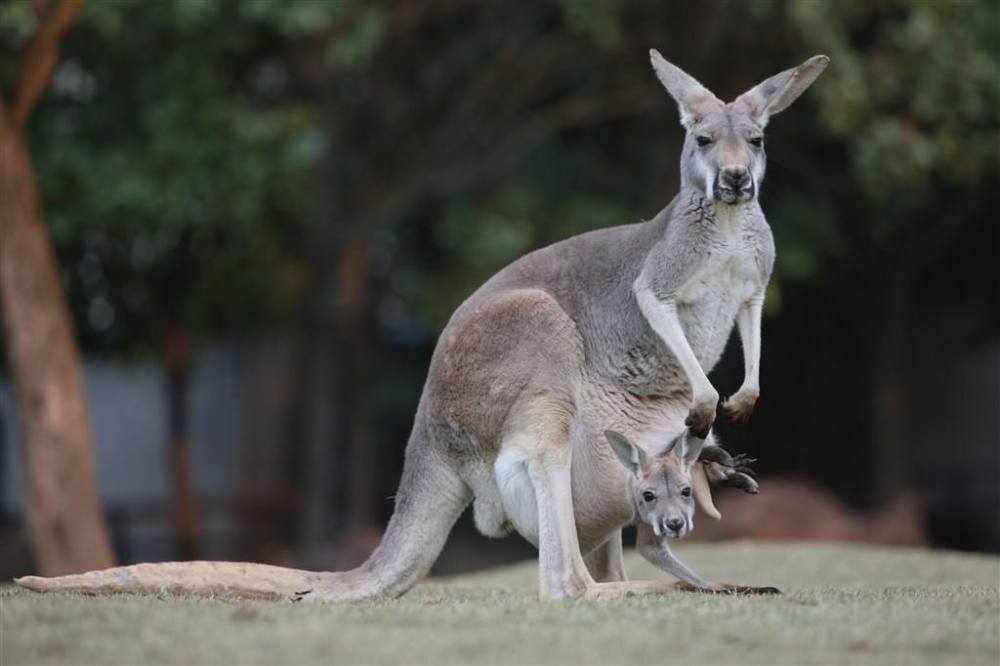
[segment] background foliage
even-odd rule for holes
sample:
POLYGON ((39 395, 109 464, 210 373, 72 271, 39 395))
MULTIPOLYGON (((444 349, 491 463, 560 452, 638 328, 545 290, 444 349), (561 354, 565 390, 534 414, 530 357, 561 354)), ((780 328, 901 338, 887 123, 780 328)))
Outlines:
MULTIPOLYGON (((998 532, 984 533, 983 522, 998 524, 993 423, 980 415, 929 413, 916 396, 926 389, 927 369, 996 358, 1000 321, 995 205, 999 154, 1000 5, 994 2, 671 2, 408 3, 367 1, 90 1, 63 46, 63 61, 31 127, 31 148, 79 333, 87 351, 118 357, 158 349, 165 330, 175 326, 206 340, 280 328, 298 331, 304 356, 303 386, 326 385, 318 404, 304 397, 300 416, 333 403, 367 427, 339 418, 332 431, 380 452, 375 483, 357 492, 381 498, 394 489, 405 436, 435 336, 459 302, 498 269, 527 251, 583 231, 652 217, 675 193, 681 132, 671 103, 649 71, 646 52, 653 45, 728 100, 760 79, 822 51, 833 63, 811 92, 768 128, 769 173, 761 197, 777 240, 778 260, 765 321, 764 400, 750 429, 719 428, 734 448, 758 453, 764 472, 808 474, 858 505, 878 503, 904 488, 919 488, 933 526, 956 512, 968 521, 940 538, 950 545, 1000 548, 998 532), (956 439, 957 468, 942 476, 933 447, 940 431, 956 439)), ((0 7, 0 44, 9 55, 21 47, 34 19, 29 0, 15 0, 0 7)), ((293 423, 287 438, 292 457, 311 459, 307 433, 293 423)), ((739 365, 732 352, 716 375, 724 394, 738 385, 739 365)), ((325 464, 343 481, 351 446, 341 446, 325 464)), ((10 84, 14 60, 0 60, 0 82, 10 84)), ((290 486, 304 481, 294 463, 287 472, 290 486)), ((948 385, 950 391, 982 391, 984 387, 948 385)))

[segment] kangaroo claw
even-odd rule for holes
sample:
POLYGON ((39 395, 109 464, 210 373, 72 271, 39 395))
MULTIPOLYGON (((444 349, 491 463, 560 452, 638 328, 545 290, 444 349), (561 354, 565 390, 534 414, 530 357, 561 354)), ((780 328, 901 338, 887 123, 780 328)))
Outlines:
POLYGON ((739 391, 724 402, 722 407, 732 421, 739 423, 746 423, 749 419, 755 407, 758 397, 757 393, 739 391))
POLYGON ((685 425, 689 427, 694 435, 700 439, 705 439, 708 435, 715 420, 716 415, 714 407, 703 407, 696 406, 691 409, 685 421, 685 425))

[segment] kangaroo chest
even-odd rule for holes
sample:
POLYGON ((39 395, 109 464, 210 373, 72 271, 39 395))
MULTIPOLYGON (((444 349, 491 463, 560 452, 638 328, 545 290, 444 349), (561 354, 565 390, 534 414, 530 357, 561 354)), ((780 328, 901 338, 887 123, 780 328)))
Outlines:
POLYGON ((678 314, 687 339, 700 363, 706 371, 715 365, 722 353, 732 330, 740 306, 761 290, 763 279, 757 258, 759 250, 755 236, 739 228, 732 231, 721 231, 707 242, 704 259, 677 292, 678 314))
MULTIPOLYGON (((764 278, 759 257, 767 249, 760 247, 762 235, 748 224, 733 224, 717 228, 701 240, 700 259, 675 293, 678 315, 686 338, 699 362, 707 373, 718 361, 732 332, 739 307, 762 289, 764 278)), ((675 358, 664 350, 663 344, 652 330, 643 326, 643 336, 632 341, 617 360, 613 373, 620 385, 640 393, 668 395, 687 388, 687 379, 675 358)))

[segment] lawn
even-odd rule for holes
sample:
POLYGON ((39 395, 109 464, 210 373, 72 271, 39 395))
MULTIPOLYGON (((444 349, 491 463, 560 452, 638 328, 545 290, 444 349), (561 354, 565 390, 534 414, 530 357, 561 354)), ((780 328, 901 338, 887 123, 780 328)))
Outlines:
MULTIPOLYGON (((0 661, 4 666, 31 663, 595 663, 1000 664, 1000 558, 920 550, 895 550, 843 545, 733 543, 688 545, 677 548, 683 559, 710 578, 781 587, 785 594, 775 597, 730 597, 687 594, 606 602, 541 602, 535 595, 535 562, 449 579, 431 579, 397 601, 349 607, 322 607, 265 602, 241 603, 183 598, 93 597, 36 594, 5 586, 0 591, 0 661)), ((632 578, 656 576, 655 571, 630 552, 627 565, 632 578)))

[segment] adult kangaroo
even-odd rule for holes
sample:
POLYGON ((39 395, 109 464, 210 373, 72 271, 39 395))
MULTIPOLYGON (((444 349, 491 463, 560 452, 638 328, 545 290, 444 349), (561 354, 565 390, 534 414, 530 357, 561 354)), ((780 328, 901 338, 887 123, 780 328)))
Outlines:
MULTIPOLYGON (((380 546, 361 567, 347 572, 313 573, 254 565, 222 563, 175 563, 133 566, 58 579, 24 578, 18 583, 36 589, 135 591, 172 589, 198 593, 228 593, 339 602, 401 595, 431 568, 458 516, 472 501, 476 526, 485 535, 499 537, 515 530, 539 548, 541 597, 550 599, 670 590, 657 582, 623 582, 621 527, 640 515, 640 540, 661 542, 690 529, 690 517, 661 523, 658 513, 643 508, 643 492, 636 493, 640 472, 628 473, 627 458, 654 460, 670 448, 682 474, 687 475, 714 422, 719 395, 705 375, 717 362, 736 322, 744 348, 745 377, 741 387, 722 407, 735 419, 746 419, 759 396, 760 312, 774 259, 774 243, 757 199, 766 168, 762 132, 770 117, 788 107, 822 72, 829 60, 820 55, 768 79, 727 104, 652 49, 652 68, 678 105, 686 136, 682 150, 680 192, 653 220, 582 234, 526 255, 496 274, 457 309, 439 338, 409 440, 394 512, 380 546)), ((657 547, 640 550, 658 565, 657 547)), ((715 588, 695 576, 696 587, 715 588)))

